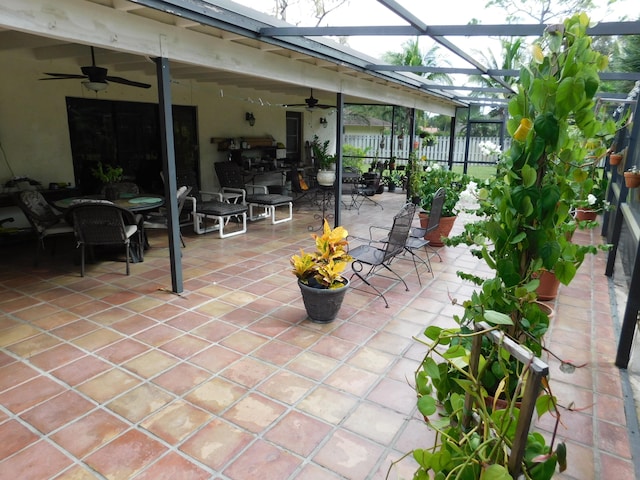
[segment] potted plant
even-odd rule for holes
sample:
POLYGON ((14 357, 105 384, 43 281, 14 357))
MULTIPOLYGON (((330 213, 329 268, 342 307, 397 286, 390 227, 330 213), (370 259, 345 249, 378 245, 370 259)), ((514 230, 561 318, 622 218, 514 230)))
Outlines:
POLYGON ((102 162, 98 162, 97 166, 92 171, 93 176, 103 183, 105 187, 105 195, 108 200, 115 200, 117 196, 117 190, 112 185, 122 180, 123 172, 122 167, 114 167, 110 165, 103 166, 102 162))
POLYGON ((628 188, 637 188, 640 184, 640 169, 635 166, 624 172, 625 183, 628 188))
POLYGON ((331 229, 325 218, 322 235, 312 234, 316 245, 316 251, 311 253, 301 250, 300 255, 293 255, 289 261, 293 267, 292 271, 297 278, 307 313, 311 320, 318 323, 328 323, 335 319, 340 308, 349 283, 348 279, 341 275, 347 265, 352 259, 348 254, 347 230, 340 226, 331 229))
POLYGON ((328 151, 330 140, 325 140, 324 142, 320 142, 319 137, 314 135, 311 145, 313 156, 318 165, 319 169, 317 176, 318 184, 324 186, 330 186, 334 184, 335 180, 335 166, 336 156, 328 153, 328 151))
POLYGON ((620 153, 611 153, 609 156, 609 161, 610 165, 615 166, 617 166, 622 161, 623 155, 620 153))
POLYGON ((445 187, 446 195, 439 228, 425 236, 432 246, 438 247, 443 245, 442 237, 447 237, 452 229, 458 213, 457 205, 463 192, 467 187, 471 179, 468 175, 457 173, 443 167, 438 162, 426 162, 423 173, 419 174, 419 184, 415 185, 415 194, 420 196, 420 205, 424 211, 418 214, 423 228, 428 224, 428 210, 433 200, 433 197, 440 187, 445 187))
MULTIPOLYGON (((606 199, 607 180, 600 170, 592 167, 585 179, 580 178, 581 181, 575 183, 576 191, 576 199, 574 203, 575 211, 575 219, 580 222, 596 220, 598 214, 608 208, 608 203, 606 199)), ((580 225, 585 226, 585 224, 580 225)))
MULTIPOLYGON (((588 143, 601 142, 616 131, 615 123, 596 119, 594 97, 599 84, 598 72, 606 66, 606 57, 590 48, 591 39, 585 34, 590 21, 584 13, 566 20, 562 25, 549 28, 535 45, 530 63, 521 69, 517 94, 509 101, 507 129, 512 138, 511 147, 500 159, 496 176, 485 183, 478 192, 480 220, 466 224, 463 232, 446 243, 453 245, 464 243, 472 248, 471 253, 485 262, 490 272, 486 278, 458 271, 460 278, 472 282, 477 288, 463 304, 464 314, 454 317, 458 326, 443 336, 426 331, 425 335, 447 349, 454 348, 441 362, 429 357, 423 364, 424 374, 438 380, 432 383, 437 399, 442 402, 446 414, 454 414, 460 406, 455 395, 461 390, 468 392, 470 384, 481 385, 474 389, 478 405, 492 393, 503 395, 512 411, 518 396, 518 385, 526 367, 505 361, 500 351, 482 344, 480 377, 467 379, 467 343, 479 323, 486 322, 539 357, 542 352, 542 344, 550 318, 536 303, 540 274, 545 271, 554 273, 560 282, 569 285, 586 255, 597 252, 596 246, 572 244, 571 233, 577 227, 570 210, 576 201, 575 179, 588 176, 590 167, 582 161, 588 154, 588 143), (579 135, 569 134, 573 125, 578 129, 579 135)), ((455 446, 470 439, 462 425, 446 420, 456 430, 445 432, 455 446)), ((425 384, 418 371, 415 382, 418 394, 422 399, 425 384)), ((479 464, 487 469, 500 464, 499 458, 479 464)), ((528 478, 550 478, 554 472, 544 468, 546 474, 538 477, 531 474, 528 478)), ((468 451, 469 462, 475 463, 468 451)), ((482 420, 488 417, 481 411, 482 420)))

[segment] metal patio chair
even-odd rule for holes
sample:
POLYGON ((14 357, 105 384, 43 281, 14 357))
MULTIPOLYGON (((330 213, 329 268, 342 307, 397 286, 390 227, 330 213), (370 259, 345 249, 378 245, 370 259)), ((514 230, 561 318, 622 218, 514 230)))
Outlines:
POLYGON ((433 278, 434 274, 431 265, 429 250, 433 252, 433 256, 438 256, 441 262, 443 260, 437 250, 430 246, 430 241, 424 238, 429 233, 438 228, 446 195, 445 188, 441 188, 436 191, 431 204, 427 226, 423 228, 415 227, 411 229, 405 245, 405 251, 410 254, 414 264, 414 266, 420 285, 422 285, 418 269, 417 261, 422 262, 431 273, 433 278), (426 255, 424 259, 416 253, 421 249, 424 249, 426 255))
MULTIPOLYGON (((393 219, 393 224, 386 239, 381 242, 370 240, 368 244, 360 245, 348 252, 354 258, 352 265, 353 273, 350 278, 357 277, 374 290, 385 302, 387 309, 389 305, 383 293, 376 286, 369 282, 370 278, 376 275, 401 281, 408 292, 409 289, 405 281, 390 265, 394 258, 405 251, 405 246, 416 210, 416 205, 408 202, 393 219), (378 272, 385 271, 391 273, 394 277, 385 276, 378 272), (366 265, 369 269, 363 274, 366 265)), ((357 288, 352 285, 353 289, 362 290, 357 288)))

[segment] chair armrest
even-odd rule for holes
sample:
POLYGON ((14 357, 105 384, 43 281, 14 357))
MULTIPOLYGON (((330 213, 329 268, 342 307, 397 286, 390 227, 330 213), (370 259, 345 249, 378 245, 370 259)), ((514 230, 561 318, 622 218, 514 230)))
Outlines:
POLYGON ((369 228, 369 232, 370 238, 372 242, 382 243, 386 243, 388 238, 389 233, 392 229, 389 227, 375 226, 370 226, 369 228), (378 230, 384 232, 386 236, 381 240, 374 240, 374 233, 378 230))
POLYGON ((201 191, 200 190, 200 195, 204 197, 204 196, 211 197, 215 197, 216 200, 218 200, 222 201, 223 199, 223 195, 221 192, 201 191))
POLYGON ((222 187, 222 192, 228 192, 237 193, 242 195, 242 204, 246 203, 246 191, 243 189, 228 187, 222 187))
POLYGON ((248 184, 246 184, 245 187, 250 188, 252 189, 252 193, 256 193, 255 190, 258 189, 259 191, 263 191, 263 193, 267 194, 268 192, 268 186, 264 185, 248 184))

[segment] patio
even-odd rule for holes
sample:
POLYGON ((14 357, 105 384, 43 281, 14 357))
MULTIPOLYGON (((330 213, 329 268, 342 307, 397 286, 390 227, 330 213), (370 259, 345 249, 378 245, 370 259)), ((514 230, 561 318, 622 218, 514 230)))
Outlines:
MULTIPOLYGON (((433 261, 435 279, 424 272, 420 289, 411 262, 398 262, 411 291, 397 286, 386 293, 390 308, 379 298, 355 290, 348 293, 338 319, 327 326, 308 322, 288 261, 290 254, 312 246, 308 226, 319 227, 316 210, 295 210, 293 222, 273 226, 263 221, 249 224, 247 235, 221 240, 214 234, 198 236, 184 229, 187 246, 183 251, 184 294, 171 294, 167 242, 161 233, 152 233, 144 263, 132 265, 131 276, 124 276, 122 263, 105 261, 88 266, 84 279, 73 261, 72 245, 58 245, 56 256, 43 258, 38 268, 31 267, 33 244, 14 245, 3 252, 0 299, 0 479, 91 478, 130 479, 247 479, 258 475, 264 480, 303 479, 384 479, 390 463, 414 448, 430 446, 431 435, 416 410, 414 391, 408 384, 425 349, 413 339, 430 324, 451 322, 461 303, 473 290, 455 276, 459 268, 483 270, 465 248, 442 248, 443 262, 433 261)), ((603 274, 606 258, 602 253, 585 261, 571 287, 561 287, 547 347, 562 357, 587 366, 571 374, 561 373, 556 360, 550 360, 553 391, 574 410, 565 412, 558 437, 567 441, 569 466, 561 479, 635 478, 637 421, 630 396, 625 373, 614 366, 617 330, 609 296, 616 294, 603 274)), ((354 235, 367 236, 369 224, 387 225, 404 200, 404 193, 377 195, 385 210, 365 204, 359 213, 343 211, 343 225, 354 235)), ((392 470, 389 478, 412 478, 413 460, 408 457, 392 470)), ((574 239, 597 242, 597 232, 577 232, 574 239)), ((545 431, 552 425, 543 421, 539 428, 545 431)))

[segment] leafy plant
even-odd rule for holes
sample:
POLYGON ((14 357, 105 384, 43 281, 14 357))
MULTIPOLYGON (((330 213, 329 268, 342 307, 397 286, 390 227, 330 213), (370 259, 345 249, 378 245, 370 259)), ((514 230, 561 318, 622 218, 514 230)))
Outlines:
POLYGON ((311 287, 329 289, 342 287, 346 281, 341 274, 352 259, 347 253, 348 243, 346 239, 348 235, 347 230, 340 226, 332 230, 325 218, 322 235, 312 234, 316 245, 316 251, 312 253, 306 253, 301 249, 300 255, 293 255, 289 261, 293 267, 292 271, 301 282, 311 287))
MULTIPOLYGON (((416 377, 419 409, 427 416, 434 411, 435 399, 440 401, 448 417, 446 425, 432 424, 440 438, 431 452, 441 454, 434 468, 433 460, 421 460, 424 449, 415 450, 420 467, 415 478, 426 479, 430 470, 437 478, 507 478, 502 446, 509 445, 509 431, 492 412, 484 409, 484 400, 491 394, 506 397, 510 419, 514 415, 521 385, 527 381, 527 365, 508 360, 501 349, 482 342, 480 369, 477 376, 470 375, 469 367, 469 344, 478 324, 484 321, 539 356, 550 319, 535 303, 540 274, 545 270, 553 271, 562 283, 569 285, 586 255, 597 252, 597 247, 571 243, 572 234, 577 225, 570 212, 578 199, 577 185, 581 184, 590 195, 594 186, 587 183, 593 163, 584 160, 616 132, 616 124, 596 118, 594 97, 599 85, 598 71, 606 66, 606 58, 591 48, 591 39, 585 34, 590 21, 584 13, 566 19, 562 25, 549 28, 535 45, 530 63, 521 68, 517 94, 509 101, 507 130, 512 137, 511 148, 501 156, 495 177, 484 182, 478 192, 479 220, 466 225, 462 234, 447 241, 449 245, 470 245, 472 254, 483 260, 492 273, 486 278, 459 271, 458 276, 478 287, 464 303, 464 315, 454 317, 459 327, 449 330, 428 330, 424 333, 432 343, 428 355, 416 377), (462 406, 461 395, 472 395, 483 428, 468 432, 458 420, 462 406)), ((534 434, 527 445, 529 450, 522 467, 531 479, 551 478, 555 469, 554 458, 560 460, 563 455, 563 447, 555 451, 534 434), (536 465, 527 464, 534 452, 546 459, 536 465)), ((436 188, 427 179, 423 179, 423 188, 436 188)), ((448 177, 439 184, 452 183, 448 177)))
MULTIPOLYGON (((419 466, 414 476, 415 480, 440 479, 464 479, 503 480, 512 479, 509 461, 509 457, 514 446, 521 410, 520 401, 533 362, 510 362, 512 354, 502 344, 489 341, 484 335, 497 327, 465 334, 457 330, 431 326, 424 332, 428 340, 423 341, 429 348, 416 374, 416 388, 418 395, 418 408, 428 424, 437 433, 433 447, 416 449, 411 453, 419 466), (519 367, 512 379, 515 386, 514 395, 500 406, 495 400, 487 403, 487 393, 484 389, 482 377, 489 371, 500 369, 504 363, 519 363, 519 367), (453 377, 441 373, 450 369, 458 373, 455 381, 448 385, 455 390, 448 397, 448 410, 442 419, 433 419, 438 409, 432 392, 443 392, 443 381, 453 377), (470 369, 471 350, 466 346, 480 338, 491 345, 482 349, 498 359, 497 363, 490 362, 487 357, 479 356, 476 369, 470 369), (437 363, 434 357, 442 361, 437 363)), ((527 435, 522 463, 516 466, 528 479, 547 480, 551 478, 559 465, 561 471, 566 468, 566 446, 562 443, 555 445, 555 434, 548 445, 541 434, 533 432, 527 435)), ((542 383, 545 392, 536 399, 536 410, 539 417, 548 413, 554 415, 557 425, 560 419, 557 403, 547 383, 542 383)), ((510 323, 508 317, 493 314, 489 316, 500 323, 510 323)))
POLYGON ((318 162, 321 169, 326 170, 330 168, 333 163, 335 163, 336 159, 335 155, 329 154, 328 151, 330 140, 325 140, 324 142, 320 142, 318 135, 314 135, 311 144, 312 151, 314 157, 318 162))
POLYGON ((98 162, 97 166, 92 171, 93 176, 100 180, 104 184, 116 183, 122 179, 123 171, 122 167, 114 167, 110 165, 103 166, 102 162, 98 162))
POLYGON ((458 173, 443 167, 438 162, 425 162, 424 167, 424 172, 419 175, 419 183, 414 183, 416 189, 414 193, 420 196, 421 200, 420 206, 427 212, 430 207, 434 196, 440 187, 444 187, 446 192, 445 200, 442 212, 442 216, 446 217, 450 216, 454 216, 458 214, 457 206, 461 193, 465 190, 471 179, 468 175, 458 173))

